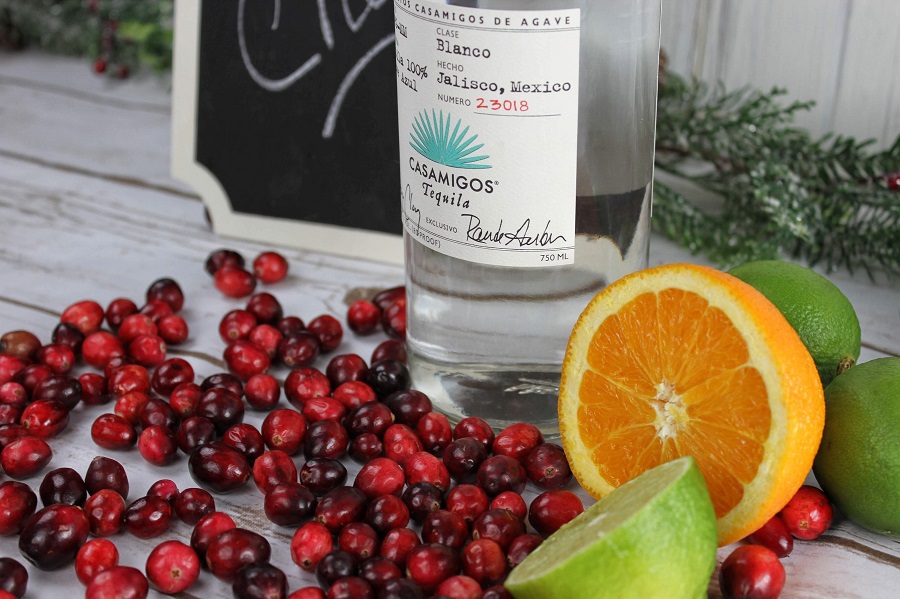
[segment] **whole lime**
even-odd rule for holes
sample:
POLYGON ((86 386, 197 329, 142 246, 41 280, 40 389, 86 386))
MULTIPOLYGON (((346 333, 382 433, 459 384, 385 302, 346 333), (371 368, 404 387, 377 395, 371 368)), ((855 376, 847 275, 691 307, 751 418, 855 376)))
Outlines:
POLYGON ((813 471, 824 492, 840 511, 851 520, 874 532, 900 537, 900 358, 891 357, 877 359, 857 365, 837 377, 825 390, 826 418, 822 441, 814 463, 813 471))
POLYGON ((860 324, 856 312, 847 297, 827 278, 801 265, 785 261, 769 260, 749 262, 731 269, 729 273, 756 288, 777 307, 796 331, 813 358, 824 386, 828 385, 836 375, 853 365, 859 357, 861 340, 860 324))

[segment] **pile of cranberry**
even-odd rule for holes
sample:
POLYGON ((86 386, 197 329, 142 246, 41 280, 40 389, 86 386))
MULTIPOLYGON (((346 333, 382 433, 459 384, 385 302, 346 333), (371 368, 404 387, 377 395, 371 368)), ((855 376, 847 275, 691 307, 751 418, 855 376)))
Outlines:
MULTIPOLYGON (((248 298, 245 308, 230 310, 218 323, 227 370, 197 381, 191 363, 167 351, 188 339, 188 325, 180 314, 185 297, 174 279, 159 279, 148 288, 143 306, 119 297, 105 308, 90 299, 66 307, 46 346, 32 332, 12 331, 0 337, 0 466, 11 479, 0 483, 0 535, 18 535, 21 554, 40 570, 72 565, 89 598, 146 596, 151 587, 168 594, 189 590, 204 569, 230 584, 236 598, 511 597, 501 584, 511 568, 522 561, 547 536, 584 510, 580 498, 564 488, 573 478, 563 451, 528 423, 515 424, 496 434, 484 420, 470 416, 453 427, 422 392, 411 390, 404 345, 406 314, 405 289, 397 286, 351 304, 346 315, 347 328, 360 336, 382 330, 389 337, 376 347, 369 361, 354 353, 332 355, 323 371, 312 363, 340 347, 344 326, 327 313, 307 322, 286 314, 273 294, 255 291, 258 283, 272 284, 286 277, 289 263, 276 252, 261 253, 247 270, 242 256, 233 250, 217 250, 205 263, 218 289, 229 298, 248 298), (78 404, 111 406, 113 410, 96 416, 89 431, 96 446, 119 452, 134 447, 150 465, 169 465, 182 451, 196 487, 179 490, 173 480, 160 479, 141 497, 126 504, 130 486, 125 468, 115 459, 98 455, 83 474, 66 466, 47 471, 36 492, 22 481, 43 471, 54 455, 47 441, 66 430, 71 410, 78 404), (237 526, 231 516, 216 509, 215 495, 242 489, 252 481, 262 494, 264 515, 276 525, 296 529, 290 544, 291 559, 301 568, 314 573, 320 585, 288 592, 286 574, 270 563, 271 543, 258 532, 237 526), (174 518, 193 526, 190 543, 165 539, 150 551, 144 571, 119 564, 118 550, 110 538, 122 532, 147 540, 167 533, 174 518), (529 480, 545 491, 528 506, 521 493, 529 480), (244 421, 245 408, 266 413, 259 428, 244 421), (276 363, 290 368, 282 384, 269 371, 276 363), (348 459, 360 464, 358 474, 348 481, 348 459)), ((24 596, 28 571, 14 558, 0 558, 0 598, 24 596)))

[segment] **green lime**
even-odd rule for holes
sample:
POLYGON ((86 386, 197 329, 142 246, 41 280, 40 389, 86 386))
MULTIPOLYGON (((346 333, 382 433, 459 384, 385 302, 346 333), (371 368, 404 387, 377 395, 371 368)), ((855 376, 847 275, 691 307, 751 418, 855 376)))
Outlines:
POLYGON ((859 357, 861 340, 860 324, 856 312, 847 297, 828 279, 801 265, 785 261, 772 260, 749 262, 732 269, 729 273, 754 287, 770 300, 781 312, 796 331, 813 358, 823 384, 827 386, 837 374, 852 366, 859 357))
POLYGON ((670 599, 704 597, 715 565, 717 542, 716 518, 705 482, 693 458, 685 457, 658 465, 611 492, 548 538, 518 566, 510 574, 504 584, 516 599, 590 599, 605 597, 650 599, 656 597, 670 599))
POLYGON ((825 390, 826 418, 822 441, 812 469, 817 480, 828 497, 843 514, 856 523, 875 532, 900 537, 900 358, 888 357, 863 363, 838 376, 825 390))

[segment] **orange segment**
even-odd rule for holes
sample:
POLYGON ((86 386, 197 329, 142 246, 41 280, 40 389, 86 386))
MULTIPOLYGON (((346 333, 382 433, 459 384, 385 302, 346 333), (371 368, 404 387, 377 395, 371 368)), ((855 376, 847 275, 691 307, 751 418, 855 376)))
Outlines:
POLYGON ((688 454, 695 458, 707 482, 719 522, 719 543, 728 544, 754 531, 779 510, 804 481, 815 455, 824 423, 824 399, 816 368, 807 350, 780 312, 756 290, 724 272, 695 265, 675 264, 642 271, 626 277, 603 290, 589 304, 575 326, 564 361, 559 404, 561 438, 575 476, 590 494, 599 497, 656 465, 688 454))

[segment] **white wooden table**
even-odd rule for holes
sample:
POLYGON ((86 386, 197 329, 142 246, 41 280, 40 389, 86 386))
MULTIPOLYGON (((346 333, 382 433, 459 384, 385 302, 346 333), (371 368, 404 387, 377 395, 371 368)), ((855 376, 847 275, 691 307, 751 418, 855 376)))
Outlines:
MULTIPOLYGON (((169 176, 169 99, 167 82, 154 78, 117 83, 92 75, 86 62, 30 53, 0 56, 0 331, 31 329, 46 343, 62 309, 76 301, 89 298, 104 304, 117 297, 130 297, 140 304, 148 284, 164 275, 178 280, 187 296, 184 314, 191 328, 190 341, 169 353, 189 359, 200 378, 223 370, 222 345, 217 333, 218 321, 226 311, 244 304, 218 294, 202 265, 213 249, 232 246, 250 259, 267 246, 221 238, 210 231, 200 199, 169 176)), ((843 520, 814 542, 796 542, 793 553, 783 561, 788 577, 783 597, 895 598, 900 584, 900 541, 869 533, 843 520)), ((382 263, 357 261, 324 254, 279 248, 292 264, 288 279, 269 288, 289 313, 308 319, 327 312, 343 320, 349 299, 404 282, 401 268, 382 263)), ((153 481, 170 477, 182 488, 196 486, 188 474, 184 455, 169 467, 157 468, 146 463, 134 449, 128 452, 102 452, 89 437, 90 424, 104 407, 76 407, 67 431, 51 442, 55 455, 48 469, 67 465, 83 472, 94 455, 104 453, 125 463, 131 479, 130 501, 142 495, 153 481)), ((839 273, 832 277, 856 306, 862 322, 864 346, 861 361, 900 353, 900 284, 839 273)), ((229 512, 240 526, 252 527, 273 540, 273 562, 287 573, 291 590, 315 582, 291 562, 287 545, 294 530, 271 525, 261 512, 261 495, 252 483, 239 493, 216 497, 218 507, 229 512)), ((29 597, 53 597, 82 590, 71 567, 53 572, 37 571, 20 555, 15 537, 0 538, 0 556, 13 556, 30 569, 29 597)), ((140 540, 123 532, 115 537, 124 564, 142 568, 149 552, 162 539, 140 540)), ((651 244, 652 264, 699 259, 656 237, 651 244)), ((204 572, 190 597, 231 597, 229 587, 204 572)), ((360 338, 348 333, 338 352, 368 356, 383 336, 360 338)), ((189 539, 190 527, 177 521, 165 538, 189 539)), ((246 420, 259 426, 263 415, 248 410, 246 420)), ((26 481, 36 489, 44 472, 26 481)), ((720 596, 714 576, 709 596, 720 596)), ((719 550, 719 562, 734 548, 726 547, 719 550)), ((281 367, 273 372, 282 379, 287 372, 281 367)), ((348 461, 351 478, 359 468, 348 461)), ((324 368, 328 358, 320 358, 317 366, 324 368)), ((536 495, 529 487, 526 501, 536 495)))

